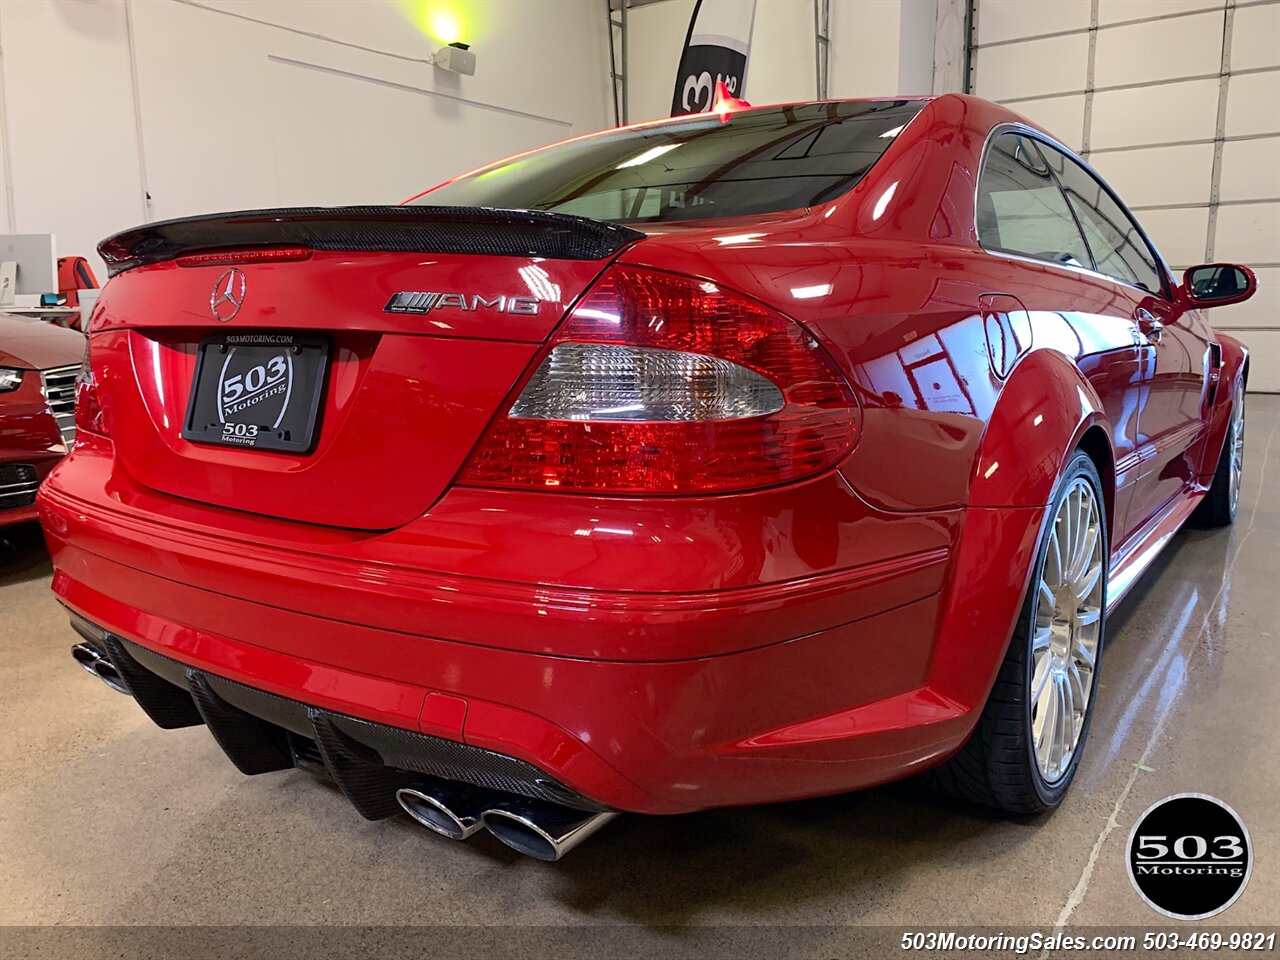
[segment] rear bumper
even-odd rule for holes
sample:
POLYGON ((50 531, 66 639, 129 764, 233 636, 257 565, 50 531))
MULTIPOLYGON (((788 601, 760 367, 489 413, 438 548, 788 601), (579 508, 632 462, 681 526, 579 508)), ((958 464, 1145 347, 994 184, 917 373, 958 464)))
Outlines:
POLYGON ((299 766, 313 767, 334 780, 367 819, 378 819, 400 812, 394 791, 412 781, 415 774, 465 782, 499 792, 513 793, 597 813, 604 808, 560 783, 528 763, 487 750, 330 711, 279 696, 202 671, 115 636, 72 613, 72 626, 94 650, 111 662, 142 709, 161 727, 169 730, 203 723, 239 770, 250 775, 299 766))
POLYGON ((821 711, 836 688, 848 697, 847 667, 836 660, 868 662, 850 649, 864 644, 901 645, 913 634, 927 634, 937 604, 929 598, 845 629, 752 652, 689 662, 647 663, 572 660, 413 638, 423 654, 440 659, 446 692, 288 655, 180 622, 176 618, 217 621, 221 609, 229 620, 257 616, 263 631, 308 636, 340 627, 353 645, 402 645, 406 638, 267 607, 245 610, 241 602, 152 577, 60 545, 53 590, 71 610, 136 646, 142 662, 148 652, 215 677, 322 710, 493 751, 523 761, 599 806, 640 812, 671 813, 718 806, 776 801, 848 790, 903 776, 954 749, 967 730, 958 709, 917 689, 848 710, 821 711), (103 583, 105 592, 90 587, 76 575, 103 583), (771 722, 782 715, 793 721, 779 726, 771 722))
MULTIPOLYGON (((958 747, 972 726, 972 706, 929 685, 950 552, 944 545, 822 576, 736 589, 662 596, 473 579, 376 565, 335 555, 284 551, 208 529, 180 529, 136 508, 142 495, 118 478, 93 485, 93 472, 78 450, 41 490, 40 507, 56 570, 53 590, 73 612, 136 647, 135 658, 153 672, 195 670, 225 694, 235 684, 297 705, 295 719, 311 710, 490 752, 529 766, 585 806, 653 813, 672 813, 841 792, 901 777, 941 759, 958 747), (381 593, 385 609, 366 614, 365 596, 381 593)), ((374 745, 386 763, 404 768, 374 745)))

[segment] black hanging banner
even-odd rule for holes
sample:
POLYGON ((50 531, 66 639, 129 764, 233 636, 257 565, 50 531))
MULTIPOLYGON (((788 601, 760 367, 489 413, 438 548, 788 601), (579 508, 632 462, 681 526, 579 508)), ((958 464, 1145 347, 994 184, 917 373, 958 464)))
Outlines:
POLYGON ((746 71, 754 20, 756 0, 698 0, 695 6, 676 78, 671 115, 676 116, 710 111, 716 100, 717 83, 722 83, 730 95, 737 99, 744 99, 746 71))

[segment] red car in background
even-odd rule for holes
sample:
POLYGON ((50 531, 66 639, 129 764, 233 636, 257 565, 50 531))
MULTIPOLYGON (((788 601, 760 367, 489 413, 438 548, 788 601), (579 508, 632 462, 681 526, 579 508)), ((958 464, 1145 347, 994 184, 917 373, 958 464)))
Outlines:
POLYGON ((1089 167, 1044 131, 989 101, 949 97, 826 102, 721 112, 603 132, 500 161, 398 206, 247 211, 152 224, 111 237, 99 249, 114 273, 93 314, 76 449, 41 488, 41 514, 57 570, 53 586, 81 636, 76 659, 126 692, 163 728, 203 723, 244 773, 303 766, 331 777, 366 818, 406 811, 434 830, 459 839, 483 827, 520 851, 554 860, 618 812, 669 813, 837 793, 931 769, 954 794, 1020 814, 1055 808, 1073 778, 1092 716, 1107 615, 1186 518, 1229 524, 1238 506, 1248 355, 1237 341, 1212 331, 1197 311, 1246 299, 1256 283, 1245 267, 1207 264, 1174 278, 1132 215, 1089 167))
POLYGON ((85 336, 73 331, 28 318, 0 313, 0 528, 36 519, 35 496, 40 482, 69 449, 75 437, 74 409, 75 383, 85 352, 85 336))

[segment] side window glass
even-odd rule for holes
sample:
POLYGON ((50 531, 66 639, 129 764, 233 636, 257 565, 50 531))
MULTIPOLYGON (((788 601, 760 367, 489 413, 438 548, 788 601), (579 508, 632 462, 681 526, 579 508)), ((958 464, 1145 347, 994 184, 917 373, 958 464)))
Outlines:
POLYGON ((1154 293, 1162 291, 1161 275, 1154 255, 1140 233, 1131 215, 1117 203, 1090 172, 1068 157, 1049 146, 1041 144, 1041 152, 1058 177, 1071 205, 1078 217, 1099 272, 1154 293))
POLYGON ((988 249, 1014 253, 1042 260, 1086 267, 1093 264, 1077 224, 1055 179, 1032 140, 1012 133, 1000 136, 990 145, 979 181, 976 219, 980 243, 988 249))

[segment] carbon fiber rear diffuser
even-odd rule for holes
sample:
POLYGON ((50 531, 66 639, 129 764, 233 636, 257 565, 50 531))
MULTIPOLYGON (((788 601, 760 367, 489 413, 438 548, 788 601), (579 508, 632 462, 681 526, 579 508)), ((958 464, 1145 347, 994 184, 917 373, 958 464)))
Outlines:
POLYGON ((141 708, 162 728, 171 729, 204 723, 227 756, 241 772, 250 775, 312 764, 299 761, 298 742, 313 741, 327 773, 363 817, 374 821, 402 812, 394 793, 421 773, 595 813, 609 809, 574 791, 525 761, 470 745, 336 713, 260 690, 186 665, 114 635, 72 613, 72 628, 113 663, 141 708))

